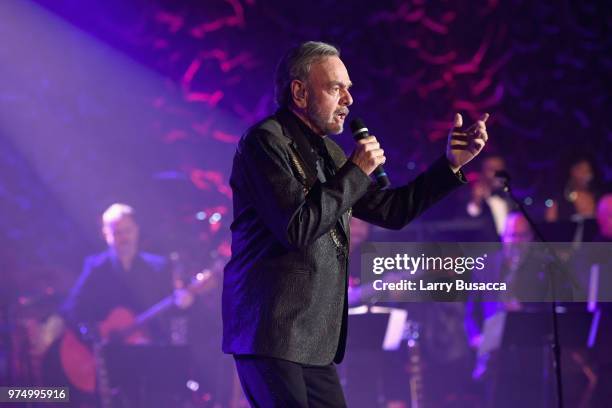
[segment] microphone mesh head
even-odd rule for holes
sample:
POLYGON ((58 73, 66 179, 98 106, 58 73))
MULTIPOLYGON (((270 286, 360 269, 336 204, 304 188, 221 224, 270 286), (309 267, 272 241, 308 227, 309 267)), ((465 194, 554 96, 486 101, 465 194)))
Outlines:
POLYGON ((358 131, 364 128, 366 128, 365 124, 361 118, 354 118, 350 123, 351 132, 354 134, 358 131))

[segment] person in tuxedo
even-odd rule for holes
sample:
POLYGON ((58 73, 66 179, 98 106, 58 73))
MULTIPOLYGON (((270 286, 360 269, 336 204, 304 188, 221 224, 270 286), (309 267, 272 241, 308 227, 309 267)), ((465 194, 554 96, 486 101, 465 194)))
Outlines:
POLYGON ((342 133, 353 98, 350 91, 351 80, 337 48, 325 43, 309 41, 292 48, 282 58, 276 70, 276 98, 279 108, 276 113, 250 128, 240 140, 234 158, 230 183, 233 193, 232 256, 225 268, 222 301, 223 327, 223 351, 233 355, 244 392, 252 405, 260 407, 340 407, 346 404, 334 364, 343 360, 347 329, 347 286, 349 219, 353 216, 385 228, 399 229, 466 181, 460 169, 480 152, 487 140, 486 113, 478 122, 462 131, 462 115, 455 115, 445 155, 441 155, 429 169, 405 186, 382 190, 373 185, 370 176, 377 167, 386 161, 384 151, 374 135, 360 140, 349 158, 329 136, 342 133))
POLYGON ((513 210, 513 206, 507 195, 503 190, 503 185, 500 179, 495 176, 496 172, 506 170, 506 164, 504 159, 501 155, 495 154, 491 154, 481 158, 481 167, 477 180, 471 184, 471 196, 466 206, 466 211, 469 216, 473 218, 477 218, 483 220, 483 229, 481 232, 485 240, 497 241, 501 238, 509 212, 513 210))

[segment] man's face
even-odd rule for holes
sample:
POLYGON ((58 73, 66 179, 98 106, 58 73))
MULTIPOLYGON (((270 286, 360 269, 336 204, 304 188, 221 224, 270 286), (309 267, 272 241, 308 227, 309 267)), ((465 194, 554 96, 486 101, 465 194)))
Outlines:
POLYGON ((599 227, 601 235, 609 239, 612 239, 612 195, 609 194, 602 197, 597 209, 597 220, 599 227))
POLYGON ((349 92, 351 82, 346 67, 338 57, 326 57, 312 65, 306 85, 307 93, 307 99, 306 114, 315 132, 321 135, 342 134, 345 119, 349 112, 348 107, 354 102, 349 92))
POLYGON ((103 231, 105 239, 109 247, 115 250, 119 256, 132 254, 137 250, 139 237, 139 228, 138 226, 131 216, 124 216, 107 223, 103 227, 103 231))

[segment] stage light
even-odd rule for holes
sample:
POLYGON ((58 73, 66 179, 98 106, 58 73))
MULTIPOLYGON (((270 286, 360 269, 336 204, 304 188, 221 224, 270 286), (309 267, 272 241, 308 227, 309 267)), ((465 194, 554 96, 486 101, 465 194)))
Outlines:
POLYGON ((194 380, 188 380, 186 384, 186 387, 190 390, 194 392, 196 392, 198 391, 200 386, 198 382, 194 380))

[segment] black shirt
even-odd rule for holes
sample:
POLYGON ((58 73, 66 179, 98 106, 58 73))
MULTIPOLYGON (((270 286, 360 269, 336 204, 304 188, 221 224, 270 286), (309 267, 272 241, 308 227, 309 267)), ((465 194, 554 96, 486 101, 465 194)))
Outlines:
MULTIPOLYGON (((82 273, 63 308, 64 314, 71 324, 82 324, 93 325, 104 321, 113 310, 119 307, 126 308, 135 315, 143 312, 168 295, 172 294, 172 275, 167 260, 160 256, 142 252, 137 254, 129 271, 124 270, 119 261, 109 250, 100 254, 88 257, 85 261, 82 273)), ((146 326, 154 342, 166 342, 168 338, 168 323, 164 321, 163 317, 152 319, 146 326)))

